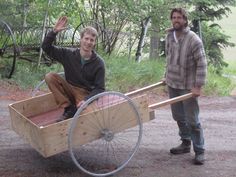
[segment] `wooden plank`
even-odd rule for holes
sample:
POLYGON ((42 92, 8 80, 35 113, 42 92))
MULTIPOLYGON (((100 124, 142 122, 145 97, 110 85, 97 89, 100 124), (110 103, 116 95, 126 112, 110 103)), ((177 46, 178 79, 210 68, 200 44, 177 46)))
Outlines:
POLYGON ((71 122, 72 119, 69 119, 64 121, 52 124, 42 128, 41 135, 44 140, 45 151, 44 152, 44 156, 47 157, 60 153, 64 151, 68 150, 68 135, 71 122))
POLYGON ((56 108, 58 109, 54 109, 43 113, 28 117, 28 119, 29 119, 35 124, 40 127, 41 126, 46 126, 57 122, 57 121, 63 113, 64 109, 62 108, 56 108))
POLYGON ((155 111, 153 110, 149 110, 149 116, 150 120, 156 119, 155 118, 155 111))
POLYGON ((126 93, 125 95, 130 97, 134 96, 138 94, 144 94, 144 92, 146 92, 158 87, 164 85, 164 82, 162 81, 148 86, 146 87, 144 87, 140 89, 130 92, 126 93))
MULTIPOLYGON (((135 120, 135 113, 128 109, 130 107, 128 102, 121 102, 121 103, 113 105, 109 107, 85 114, 80 117, 76 126, 74 134, 76 135, 72 141, 77 145, 81 145, 86 144, 97 139, 101 137, 101 130, 108 128, 114 132, 119 132, 135 126, 138 124, 135 120)), ((42 135, 45 142, 45 150, 46 148, 45 156, 50 156, 64 151, 68 149, 68 131, 70 127, 72 118, 65 121, 53 124, 42 128, 42 135)), ((133 99, 134 104, 136 105, 141 117, 143 123, 149 121, 148 101, 147 100, 146 95, 144 95, 133 99)))
POLYGON ((14 108, 20 113, 26 117, 29 117, 37 115, 42 113, 45 112, 49 111, 58 107, 56 104, 55 100, 51 92, 46 94, 34 97, 17 102, 16 102, 10 105, 14 108))
POLYGON ((9 110, 11 118, 11 125, 13 130, 18 134, 25 140, 35 149, 43 155, 44 155, 44 143, 42 138, 41 137, 40 128, 38 127, 34 124, 32 122, 19 112, 11 105, 9 105, 9 110))
POLYGON ((168 105, 181 101, 185 100, 194 96, 193 95, 192 93, 188 93, 188 94, 183 95, 173 98, 157 103, 147 106, 151 109, 154 109, 164 106, 168 105))

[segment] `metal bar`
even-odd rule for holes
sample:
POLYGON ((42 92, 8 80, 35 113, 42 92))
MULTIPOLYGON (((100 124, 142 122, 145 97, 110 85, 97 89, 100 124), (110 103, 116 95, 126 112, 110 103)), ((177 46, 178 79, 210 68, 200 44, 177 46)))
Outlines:
MULTIPOLYGON (((48 16, 48 11, 51 1, 52 0, 48 0, 47 7, 46 11, 43 25, 43 29, 42 33, 40 46, 42 46, 43 41, 45 36, 46 29, 46 25, 48 16)), ((40 66, 40 64, 42 56, 43 51, 41 47, 40 48, 38 62, 38 66, 40 66)))

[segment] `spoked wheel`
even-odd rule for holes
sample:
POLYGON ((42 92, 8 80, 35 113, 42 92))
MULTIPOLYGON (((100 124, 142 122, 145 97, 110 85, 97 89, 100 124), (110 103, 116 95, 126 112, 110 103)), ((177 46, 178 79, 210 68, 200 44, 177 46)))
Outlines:
POLYGON ((119 171, 125 167, 134 155, 138 148, 139 147, 142 135, 142 122, 138 110, 130 98, 119 92, 104 92, 93 97, 86 101, 78 110, 73 118, 69 132, 69 137, 68 141, 70 154, 77 167, 87 174, 94 176, 106 176, 111 175, 119 171))
POLYGON ((0 72, 1 76, 11 78, 12 75, 15 69, 17 54, 18 56, 16 41, 15 39, 12 31, 8 24, 1 20, 0 21, 0 72))

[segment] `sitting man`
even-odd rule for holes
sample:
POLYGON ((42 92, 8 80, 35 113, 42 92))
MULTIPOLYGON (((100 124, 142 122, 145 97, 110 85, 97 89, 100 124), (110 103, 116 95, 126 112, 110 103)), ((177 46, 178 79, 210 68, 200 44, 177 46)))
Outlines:
POLYGON ((94 28, 89 26, 84 28, 80 33, 80 48, 72 48, 60 47, 53 45, 54 40, 55 40, 58 33, 66 28, 68 19, 64 16, 59 18, 52 31, 48 33, 43 42, 42 47, 45 53, 63 65, 65 75, 65 79, 59 75, 55 73, 49 73, 45 76, 45 80, 50 90, 53 94, 55 98, 56 102, 60 107, 64 108, 64 112, 58 121, 61 121, 73 117, 79 107, 88 99, 97 94, 105 91, 105 67, 103 59, 93 50, 96 43, 96 39, 98 36, 97 30, 94 28))

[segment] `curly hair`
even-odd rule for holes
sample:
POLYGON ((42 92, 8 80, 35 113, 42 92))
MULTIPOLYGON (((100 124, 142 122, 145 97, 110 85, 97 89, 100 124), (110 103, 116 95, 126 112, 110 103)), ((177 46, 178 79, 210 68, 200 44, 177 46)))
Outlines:
POLYGON ((185 10, 186 9, 180 8, 176 8, 172 9, 172 10, 170 14, 170 18, 171 20, 174 12, 178 13, 182 15, 184 20, 186 21, 185 26, 186 28, 188 26, 188 22, 187 13, 185 10))

